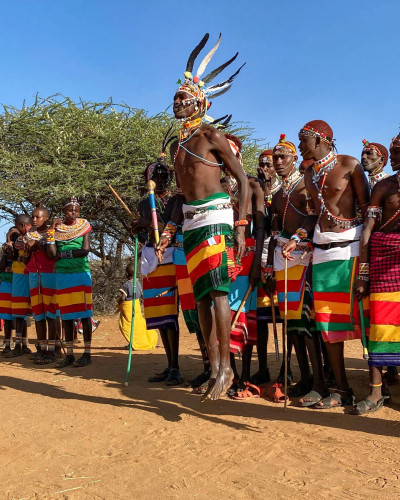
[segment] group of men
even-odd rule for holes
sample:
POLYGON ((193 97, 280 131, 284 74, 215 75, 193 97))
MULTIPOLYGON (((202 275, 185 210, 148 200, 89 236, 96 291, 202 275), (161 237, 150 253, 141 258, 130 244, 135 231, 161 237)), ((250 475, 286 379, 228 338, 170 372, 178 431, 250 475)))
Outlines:
MULTIPOLYGON (((388 176, 382 171, 388 159, 386 147, 365 140, 361 163, 352 156, 335 154, 332 128, 322 120, 310 121, 299 130, 299 150, 303 158, 299 170, 297 147, 282 134, 275 147, 261 154, 257 178, 246 175, 241 164, 241 140, 222 131, 207 115, 209 99, 227 90, 240 69, 222 84, 209 85, 214 77, 237 57, 203 77, 203 72, 220 41, 202 61, 196 75, 192 74, 194 61, 208 40, 207 34, 189 57, 183 81, 174 97, 173 113, 180 122, 179 137, 170 146, 177 187, 175 196, 162 185, 161 177, 170 183, 171 175, 164 152, 146 171, 147 176, 156 182, 161 239, 157 246, 149 237, 142 265, 145 314, 149 326, 160 328, 168 359, 168 368, 151 379, 174 385, 182 382, 178 364, 179 339, 176 318, 178 295, 190 330, 196 332, 203 352, 204 372, 191 385, 204 387, 203 398, 217 399, 228 391, 236 400, 259 394, 261 386, 270 380, 266 360, 267 323, 274 314, 277 300, 281 318, 286 315, 288 340, 294 346, 302 377, 290 394, 299 397, 300 406, 324 409, 351 404, 355 414, 377 411, 390 396, 382 378, 382 366, 391 366, 395 373, 400 361, 400 273, 399 245, 400 212, 399 175, 388 176), (355 405, 355 398, 346 376, 344 353, 344 341, 361 338, 369 354, 371 395, 355 405), (242 386, 235 386, 239 379, 232 355, 236 352, 243 352, 242 386), (250 378, 250 361, 253 344, 258 347, 259 371, 250 378), (322 358, 332 374, 328 382, 322 358), (363 169, 369 173, 369 183, 363 169)), ((133 224, 133 231, 151 227, 150 206, 145 199, 140 208, 141 218, 133 224)), ((392 140, 390 150, 392 169, 400 171, 400 135, 392 140)))
POLYGON ((61 339, 64 335, 66 356, 57 363, 58 367, 74 366, 81 367, 89 365, 91 361, 92 313, 92 283, 87 256, 90 250, 90 240, 91 224, 85 219, 79 218, 80 206, 76 197, 65 199, 62 208, 65 219, 55 218, 50 223, 48 210, 41 206, 34 209, 31 216, 22 214, 16 216, 15 225, 8 231, 2 253, 0 264, 0 318, 4 323, 5 346, 2 353, 8 359, 31 353, 27 341, 27 319, 31 314, 35 322, 37 338, 37 352, 31 355, 36 364, 44 365, 56 362, 57 358, 62 358, 61 339), (73 353, 74 325, 78 321, 82 323, 85 350, 83 355, 76 361, 73 353), (15 346, 11 350, 11 340, 13 328, 15 328, 15 346))

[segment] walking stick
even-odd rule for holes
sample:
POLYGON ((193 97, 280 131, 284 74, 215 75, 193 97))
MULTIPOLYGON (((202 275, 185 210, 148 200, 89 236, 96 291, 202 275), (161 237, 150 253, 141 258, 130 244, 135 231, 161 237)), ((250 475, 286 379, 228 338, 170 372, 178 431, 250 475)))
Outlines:
POLYGON ((241 312, 246 303, 249 296, 253 288, 250 284, 243 299, 238 309, 235 314, 235 315, 231 324, 231 330, 233 330, 235 326, 241 312))
POLYGON ((134 328, 135 314, 136 289, 137 272, 138 252, 138 237, 135 233, 134 238, 135 249, 134 262, 133 290, 132 307, 131 326, 130 333, 129 350, 125 381, 124 382, 124 386, 127 387, 130 374, 131 367, 132 349, 134 328))
POLYGON ((285 272, 284 295, 284 318, 283 341, 283 345, 284 367, 284 398, 285 396, 284 405, 284 410, 286 410, 287 404, 287 351, 286 347, 287 333, 287 276, 288 268, 287 270, 288 261, 285 257, 285 272))
POLYGON ((276 320, 276 314, 274 302, 274 295, 275 294, 271 293, 270 297, 272 313, 273 327, 274 342, 275 346, 276 360, 280 360, 279 350, 279 346, 277 329, 276 320))
POLYGON ((365 327, 364 314, 363 309, 362 298, 358 303, 359 307, 362 336, 363 354, 363 359, 368 360, 369 358, 368 350, 367 345, 367 341, 365 327))
POLYGON ((126 204, 122 199, 111 185, 106 182, 106 184, 119 202, 120 202, 121 205, 130 216, 132 219, 136 219, 134 215, 126 204))
POLYGON ((152 219, 153 223, 154 235, 155 243, 158 244, 159 240, 159 233, 158 226, 156 209, 155 200, 154 190, 156 186, 155 182, 151 180, 149 180, 146 186, 148 190, 151 209, 152 219))

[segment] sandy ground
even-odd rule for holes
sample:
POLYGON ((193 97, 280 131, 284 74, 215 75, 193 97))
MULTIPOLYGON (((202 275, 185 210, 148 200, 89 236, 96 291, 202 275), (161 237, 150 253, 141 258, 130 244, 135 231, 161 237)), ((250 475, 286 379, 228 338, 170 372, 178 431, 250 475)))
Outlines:
MULTIPOLYGON (((400 496, 399 436, 400 432, 400 387, 392 387, 393 402, 378 413, 364 417, 351 416, 338 409, 325 412, 297 408, 295 401, 284 411, 282 407, 263 399, 238 402, 224 398, 216 402, 200 403, 200 398, 184 388, 170 388, 145 382, 148 376, 164 368, 165 362, 162 347, 152 352, 134 353, 130 386, 122 387, 128 353, 121 349, 125 342, 118 331, 116 317, 104 318, 95 334, 93 364, 85 369, 70 368, 59 370, 52 367, 39 367, 25 357, 13 360, 1 359, 0 378, 1 402, 0 413, 1 499, 305 499, 346 498, 361 499, 394 499, 400 496)), ((367 394, 368 374, 366 364, 361 358, 361 348, 359 342, 351 342, 345 347, 350 381, 359 399, 367 394)), ((181 365, 183 375, 188 379, 201 371, 201 361, 194 337, 182 330, 181 365)), ((276 377, 279 367, 272 354, 270 360, 271 376, 276 377)))

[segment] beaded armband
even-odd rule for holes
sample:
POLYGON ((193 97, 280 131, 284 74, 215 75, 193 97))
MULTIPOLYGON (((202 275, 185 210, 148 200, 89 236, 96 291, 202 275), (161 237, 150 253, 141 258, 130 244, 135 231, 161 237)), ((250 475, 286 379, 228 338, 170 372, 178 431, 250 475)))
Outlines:
POLYGON ((55 230, 53 229, 48 229, 46 233, 46 243, 49 245, 55 244, 55 230))
POLYGON ((369 281, 369 273, 370 275, 369 263, 359 263, 359 265, 358 278, 364 281, 369 281))
POLYGON ((66 251, 62 251, 60 254, 61 259, 72 259, 73 257, 73 252, 72 250, 68 250, 66 251))
POLYGON ((291 238, 289 239, 294 240, 298 243, 305 240, 308 234, 306 230, 302 228, 300 228, 295 231, 295 232, 291 237, 291 238))
POLYGON ((242 220, 239 220, 234 222, 235 227, 246 226, 249 224, 249 221, 246 219, 242 220))
POLYGON ((358 275, 358 279, 360 279, 360 280, 369 282, 370 279, 369 275, 358 275))
POLYGON ((176 223, 170 221, 170 222, 167 223, 161 236, 162 237, 166 237, 170 242, 177 231, 177 224, 174 224, 176 223))
POLYGON ((372 206, 368 206, 367 213, 367 217, 376 219, 381 217, 382 215, 382 207, 372 206))

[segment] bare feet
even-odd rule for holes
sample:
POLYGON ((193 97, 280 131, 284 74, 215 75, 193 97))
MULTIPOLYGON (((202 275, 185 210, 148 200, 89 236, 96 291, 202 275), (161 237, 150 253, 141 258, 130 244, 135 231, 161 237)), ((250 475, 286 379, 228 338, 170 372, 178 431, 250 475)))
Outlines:
POLYGON ((216 378, 211 377, 209 380, 208 385, 206 390, 203 394, 202 399, 201 397, 201 402, 203 402, 210 397, 209 395, 216 382, 216 378))
POLYGON ((218 400, 221 394, 225 394, 228 389, 231 385, 234 377, 232 367, 228 366, 224 368, 220 368, 217 377, 213 386, 203 397, 202 400, 203 401, 208 398, 212 400, 218 400))

